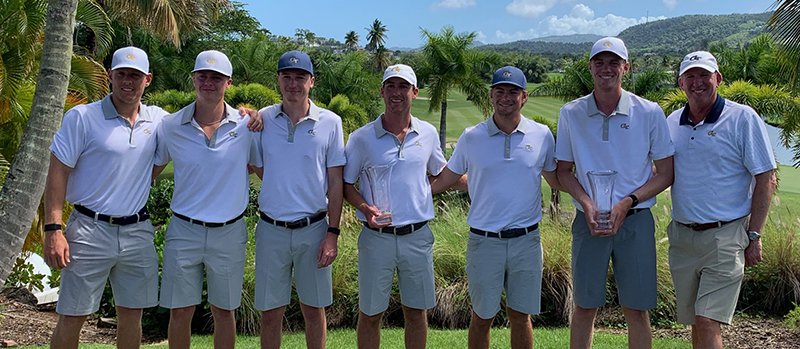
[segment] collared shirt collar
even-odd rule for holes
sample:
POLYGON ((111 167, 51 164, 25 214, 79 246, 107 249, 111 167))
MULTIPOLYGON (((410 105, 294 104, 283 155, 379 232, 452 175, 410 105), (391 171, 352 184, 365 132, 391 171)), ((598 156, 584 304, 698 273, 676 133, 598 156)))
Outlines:
MULTIPOLYGON (((118 117, 124 117, 117 112, 116 108, 113 103, 111 97, 111 93, 104 97, 101 101, 101 106, 105 119, 108 120, 114 119, 118 117)), ((152 117, 144 106, 140 101, 139 106, 139 112, 136 121, 143 120, 141 121, 152 122, 152 117)))
MULTIPOLYGON (((706 116, 702 121, 702 123, 715 123, 719 118, 723 110, 725 102, 725 99, 718 94, 716 100, 713 106, 709 112, 706 116)), ((682 113, 680 118, 679 125, 688 125, 697 126, 691 121, 690 114, 691 116, 690 108, 689 104, 687 103, 682 113)))
MULTIPOLYGON (((316 122, 319 122, 320 114, 320 108, 318 107, 309 99, 309 110, 307 115, 301 121, 305 119, 310 119, 316 122)), ((284 113, 283 108, 283 103, 280 103, 279 108, 279 112, 274 116, 277 117, 281 115, 284 115, 288 117, 288 115, 284 113)))
MULTIPOLYGON (((386 134, 391 134, 389 131, 385 130, 382 124, 382 119, 384 115, 383 113, 375 120, 374 125, 375 134, 376 138, 380 138, 386 134)), ((409 128, 408 127, 407 133, 414 132, 419 134, 419 124, 416 118, 412 116, 409 128)))
MULTIPOLYGON (((181 116, 181 124, 187 124, 192 122, 195 111, 196 106, 196 102, 193 102, 181 111, 184 113, 181 116)), ((238 115, 238 111, 225 103, 225 107, 226 113, 225 118, 221 121, 220 125, 224 124, 228 122, 238 123, 239 120, 238 115)))
MULTIPOLYGON (((494 114, 487 122, 487 126, 489 137, 500 133, 506 134, 501 130, 500 130, 494 121, 494 114)), ((527 132, 527 122, 525 122, 525 117, 521 115, 518 125, 512 133, 516 132, 520 132, 524 134, 527 132)))
POLYGON ((606 115, 598 109, 595 99, 594 94, 594 90, 589 96, 587 102, 587 112, 588 116, 593 116, 598 114, 604 116, 619 115, 623 115, 627 116, 629 115, 631 99, 630 94, 626 91, 622 89, 620 98, 616 108, 611 115, 606 115))

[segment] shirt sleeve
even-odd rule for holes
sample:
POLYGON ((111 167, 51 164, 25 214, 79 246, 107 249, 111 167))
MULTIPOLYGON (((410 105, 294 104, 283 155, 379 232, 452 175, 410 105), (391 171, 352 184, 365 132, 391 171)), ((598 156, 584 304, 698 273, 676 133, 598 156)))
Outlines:
POLYGON ((86 148, 86 126, 81 120, 81 113, 74 108, 66 113, 63 119, 61 127, 54 136, 53 141, 50 147, 51 152, 65 165, 71 168, 74 168, 80 156, 86 148))
POLYGON ((456 144, 454 151, 447 164, 447 167, 453 172, 460 175, 467 173, 468 169, 467 155, 468 151, 467 149, 468 141, 466 140, 467 136, 467 130, 465 130, 459 138, 456 144))
POLYGON ((256 167, 263 167, 263 159, 261 151, 261 132, 256 132, 248 131, 251 132, 251 139, 249 151, 248 163, 256 167))
POLYGON ((543 165, 543 171, 550 172, 556 170, 557 166, 555 155, 555 141, 552 134, 548 129, 545 134, 544 147, 545 145, 545 161, 543 165))
POLYGON ((447 160, 445 158, 437 137, 433 137, 435 138, 435 147, 433 148, 427 164, 427 171, 435 176, 439 174, 447 164, 447 160))
POLYGON ((351 133, 345 148, 346 163, 343 170, 343 178, 345 183, 354 184, 357 182, 361 172, 363 161, 362 155, 360 153, 356 133, 351 133))
POLYGON ((761 119, 754 110, 749 108, 744 111, 746 115, 742 117, 743 123, 742 127, 737 128, 742 132, 741 139, 742 154, 743 164, 752 175, 756 175, 776 168, 777 167, 765 123, 761 119))
POLYGON ((666 158, 674 155, 675 151, 674 145, 671 138, 665 115, 660 107, 656 105, 652 112, 652 124, 650 132, 650 150, 649 155, 651 159, 658 160, 666 158))
POLYGON ((157 144, 155 157, 154 164, 157 166, 163 166, 167 164, 171 161, 171 157, 169 153, 167 142, 166 128, 167 118, 165 118, 158 126, 156 129, 156 134, 157 144))
POLYGON ((571 145, 569 125, 568 118, 565 114, 563 106, 559 113, 559 117, 557 125, 557 138, 555 146, 555 159, 563 161, 574 162, 574 157, 571 145))
POLYGON ((330 136, 327 152, 326 163, 327 161, 327 167, 334 167, 346 165, 345 149, 344 145, 342 123, 341 119, 337 117, 332 133, 330 136))

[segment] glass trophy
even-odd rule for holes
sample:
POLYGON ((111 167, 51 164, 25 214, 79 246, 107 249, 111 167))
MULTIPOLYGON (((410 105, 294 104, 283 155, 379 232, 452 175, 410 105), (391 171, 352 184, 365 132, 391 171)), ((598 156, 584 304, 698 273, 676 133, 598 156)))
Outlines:
POLYGON ((367 167, 365 171, 370 186, 372 197, 372 205, 376 207, 379 211, 379 214, 375 220, 377 224, 389 223, 392 221, 391 210, 390 189, 391 169, 391 165, 377 165, 373 166, 367 167))
POLYGON ((597 216, 594 218, 598 225, 596 230, 603 231, 610 231, 612 228, 610 224, 611 212, 612 206, 613 190, 617 172, 612 170, 604 170, 602 171, 590 171, 587 173, 591 188, 593 202, 597 210, 597 216))

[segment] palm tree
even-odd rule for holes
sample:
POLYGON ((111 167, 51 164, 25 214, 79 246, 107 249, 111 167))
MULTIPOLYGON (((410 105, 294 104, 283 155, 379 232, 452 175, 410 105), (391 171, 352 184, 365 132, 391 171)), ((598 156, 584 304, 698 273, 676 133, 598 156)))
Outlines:
POLYGON ((588 94, 592 92, 594 85, 592 77, 588 67, 589 63, 588 52, 579 60, 574 61, 566 60, 563 63, 563 75, 551 77, 548 81, 541 85, 531 91, 531 96, 547 96, 556 97, 566 102, 588 94))
POLYGON ((800 34, 800 0, 777 0, 774 4, 775 10, 767 24, 773 38, 776 42, 778 48, 777 57, 783 68, 784 73, 789 77, 792 93, 796 95, 800 81, 800 34))
POLYGON ((451 88, 456 88, 463 92, 487 117, 491 112, 491 104, 485 82, 481 77, 481 72, 489 72, 500 63, 496 54, 470 49, 477 35, 477 32, 455 34, 453 26, 445 26, 438 34, 421 28, 423 38, 427 38, 427 42, 422 50, 426 59, 425 64, 420 71, 421 79, 427 82, 429 97, 429 112, 441 108, 441 114, 439 131, 441 149, 445 149, 446 142, 446 127, 447 97, 451 88))
POLYGON ((345 45, 348 49, 349 50, 353 50, 357 49, 358 46, 359 36, 355 31, 352 30, 347 33, 346 32, 345 41, 345 45))
POLYGON ((372 59, 373 59, 374 66, 377 72, 382 72, 390 65, 391 61, 391 52, 385 47, 383 45, 379 45, 374 51, 372 59))
POLYGON ((376 18, 370 27, 364 28, 368 31, 367 38, 366 36, 368 42, 365 48, 369 51, 373 51, 384 45, 386 38, 386 32, 388 32, 385 25, 384 25, 376 18))

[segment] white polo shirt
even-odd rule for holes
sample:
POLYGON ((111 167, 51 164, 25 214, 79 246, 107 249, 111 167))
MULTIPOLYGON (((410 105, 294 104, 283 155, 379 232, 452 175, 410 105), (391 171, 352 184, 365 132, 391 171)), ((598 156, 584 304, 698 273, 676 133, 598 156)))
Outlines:
POLYGON ((695 126, 689 117, 688 106, 677 110, 670 115, 667 122, 676 150, 674 160, 675 178, 672 188, 673 220, 683 223, 704 223, 733 220, 749 214, 756 175, 776 168, 773 152, 764 122, 752 108, 723 98, 718 95, 714 106, 705 119, 695 126))
POLYGON ((247 167, 248 163, 258 167, 262 166, 256 147, 257 134, 248 130, 247 125, 250 116, 240 117, 238 111, 226 104, 227 115, 209 139, 194 119, 195 102, 173 114, 166 116, 157 130, 158 144, 155 165, 163 166, 173 160, 175 187, 171 203, 171 211, 199 220, 210 222, 225 222, 234 218, 245 211, 248 202, 249 180, 247 167))
POLYGON ((146 106, 140 103, 139 112, 134 125, 130 125, 127 119, 118 114, 109 94, 102 100, 88 104, 76 106, 65 113, 61 127, 55 134, 50 150, 61 162, 72 169, 69 175, 66 191, 66 200, 72 204, 84 206, 96 212, 109 215, 120 216, 133 215, 145 206, 149 193, 156 143, 155 131, 166 112, 157 106, 146 106))
POLYGON ((327 209, 328 178, 327 168, 346 165, 341 117, 330 111, 318 107, 310 101, 309 113, 295 125, 282 110, 282 104, 276 104, 259 110, 264 122, 264 128, 260 134, 256 136, 257 149, 264 166, 262 183, 258 201, 260 210, 273 219, 285 221, 293 221, 327 209))
MULTIPOLYGON (((378 118, 353 132, 349 137, 346 148, 347 163, 344 168, 344 183, 355 184, 368 166, 391 164, 390 190, 392 225, 404 225, 434 219, 432 196, 427 173, 438 175, 447 163, 439 144, 438 133, 433 126, 412 116, 409 128, 403 142, 382 127, 383 113, 378 118)), ((360 192, 368 204, 373 205, 371 191, 367 180, 361 180, 360 185, 360 192)), ((361 212, 357 210, 357 218, 363 221, 367 220, 361 212)))
POLYGON ((496 232, 511 228, 524 228, 539 222, 542 218, 541 207, 541 171, 552 171, 556 169, 554 138, 548 128, 523 116, 516 128, 511 134, 506 134, 497 127, 493 117, 467 129, 463 132, 447 165, 450 170, 457 174, 468 174, 468 184, 471 201, 467 222, 471 227, 482 230, 496 232))
MULTIPOLYGON (((616 109, 608 116, 598 110, 593 93, 567 103, 560 110, 557 133, 556 156, 557 160, 574 162, 576 167, 576 175, 585 192, 591 197, 591 190, 587 173, 591 171, 613 170, 618 172, 615 183, 612 204, 615 204, 646 183, 652 176, 652 161, 666 158, 674 154, 674 147, 670 138, 665 116, 659 105, 623 90, 616 109)), ((648 208, 655 204, 657 198, 653 197, 638 204, 637 208, 648 208)), ((583 210, 573 197, 573 201, 579 210, 583 210)))

